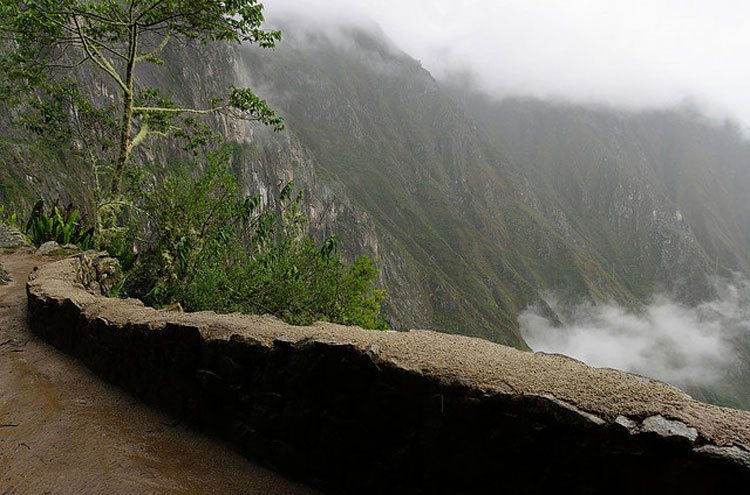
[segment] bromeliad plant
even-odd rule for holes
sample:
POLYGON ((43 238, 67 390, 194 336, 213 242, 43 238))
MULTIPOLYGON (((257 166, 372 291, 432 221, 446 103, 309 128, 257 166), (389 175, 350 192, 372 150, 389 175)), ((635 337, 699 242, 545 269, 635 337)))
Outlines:
POLYGON ((79 212, 70 205, 62 210, 55 204, 50 211, 45 209, 43 200, 39 200, 34 206, 27 222, 25 232, 32 244, 38 247, 49 241, 54 241, 61 245, 74 244, 83 250, 88 249, 91 245, 93 228, 87 229, 79 222, 79 212))

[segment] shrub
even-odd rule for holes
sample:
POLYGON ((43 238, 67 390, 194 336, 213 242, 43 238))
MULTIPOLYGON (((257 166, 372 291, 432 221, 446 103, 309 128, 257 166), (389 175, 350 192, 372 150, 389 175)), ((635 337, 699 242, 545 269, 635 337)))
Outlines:
POLYGON ((163 306, 179 302, 187 311, 212 310, 222 312, 270 313, 292 324, 308 324, 320 320, 380 329, 388 328, 380 314, 380 304, 386 293, 371 288, 377 272, 374 259, 362 255, 349 267, 343 263, 338 251, 338 239, 332 235, 318 248, 305 232, 307 220, 299 210, 302 192, 293 195, 293 182, 287 183, 276 197, 263 204, 260 196, 240 198, 237 181, 228 171, 224 151, 209 156, 209 162, 204 173, 196 179, 181 177, 164 178, 146 197, 148 233, 134 245, 139 249, 135 259, 123 259, 123 265, 130 268, 125 287, 127 293, 155 306, 163 306))
POLYGON ((0 223, 4 224, 11 227, 15 227, 17 222, 17 216, 15 212, 11 214, 10 212, 6 213, 4 205, 0 205, 0 223))

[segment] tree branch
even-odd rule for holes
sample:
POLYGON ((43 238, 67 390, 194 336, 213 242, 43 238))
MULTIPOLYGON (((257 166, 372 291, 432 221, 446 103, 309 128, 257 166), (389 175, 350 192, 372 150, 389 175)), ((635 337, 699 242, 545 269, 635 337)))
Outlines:
POLYGON ((178 108, 164 107, 144 107, 134 106, 132 111, 142 113, 169 113, 178 114, 182 113, 199 114, 208 114, 216 112, 227 107, 226 105, 207 109, 178 108))
POLYGON ((77 18, 74 16, 74 21, 83 46, 86 53, 101 69, 112 77, 126 94, 132 92, 122 80, 119 75, 109 61, 100 54, 96 47, 89 46, 86 37, 83 33, 77 18))
POLYGON ((135 62, 140 62, 156 56, 160 52, 164 49, 170 38, 170 32, 168 31, 160 44, 154 50, 147 54, 142 55, 135 58, 135 62))
POLYGON ((191 17, 196 16, 202 12, 202 9, 200 9, 190 12, 179 12, 159 19, 149 23, 143 24, 138 23, 138 26, 142 28, 148 28, 167 23, 176 19, 184 18, 186 19, 191 17))
POLYGON ((117 25, 118 26, 127 27, 129 23, 122 21, 117 21, 111 18, 107 18, 88 11, 73 9, 72 8, 70 12, 61 12, 61 14, 66 15, 71 13, 77 16, 86 17, 94 19, 105 24, 117 25))
POLYGON ((49 64, 48 66, 53 68, 60 69, 70 70, 78 68, 91 58, 88 55, 78 62, 74 64, 49 64))
POLYGON ((168 137, 169 133, 167 132, 152 130, 148 124, 148 122, 143 122, 140 128, 129 144, 128 147, 128 153, 131 153, 133 149, 141 143, 145 138, 149 136, 153 136, 168 137))
POLYGON ((142 142, 146 138, 149 133, 149 126, 147 122, 143 122, 139 130, 128 145, 128 150, 127 148, 128 153, 131 153, 133 148, 142 142))
POLYGON ((91 38, 91 37, 84 35, 89 43, 95 44, 99 47, 120 58, 126 61, 128 60, 127 56, 110 47, 103 43, 91 38))

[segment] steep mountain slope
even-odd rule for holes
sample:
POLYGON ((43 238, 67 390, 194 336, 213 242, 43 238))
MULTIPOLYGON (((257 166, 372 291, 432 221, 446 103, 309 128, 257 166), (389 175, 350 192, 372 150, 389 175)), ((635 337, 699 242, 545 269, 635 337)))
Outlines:
MULTIPOLYGON (((345 258, 350 261, 361 252, 377 256, 378 248, 371 221, 365 212, 354 207, 340 185, 333 181, 319 182, 315 160, 291 132, 277 134, 257 123, 213 115, 208 120, 209 125, 233 146, 231 168, 240 181, 244 194, 260 194, 265 202, 270 196, 277 196, 281 187, 290 180, 305 190, 304 204, 313 236, 321 240, 334 232, 340 236, 345 247, 345 258)), ((75 139, 57 141, 46 136, 30 135, 19 122, 20 110, 1 113, 0 156, 4 165, 0 169, 0 204, 9 204, 9 210, 28 211, 35 201, 41 197, 49 202, 72 203, 90 213, 92 174, 79 142, 75 139)), ((167 47, 165 66, 144 67, 135 75, 138 87, 152 86, 160 88, 175 101, 187 107, 201 108, 209 98, 216 96, 231 84, 238 84, 244 73, 240 68, 241 62, 237 45, 167 47)), ((175 139, 153 139, 135 150, 137 163, 156 179, 193 165, 192 155, 182 150, 183 143, 175 139)), ((96 71, 83 70, 77 74, 78 82, 103 108, 116 102, 109 80, 96 71)))
POLYGON ((613 263, 613 269, 623 277, 627 286, 641 299, 658 292, 667 292, 684 302, 693 303, 711 294, 706 274, 727 275, 732 271, 750 273, 750 230, 747 216, 750 185, 750 144, 729 124, 719 127, 694 114, 676 111, 648 112, 636 114, 530 101, 509 100, 499 103, 478 95, 461 97, 468 111, 495 141, 502 143, 524 176, 549 208, 558 208, 595 249, 613 263))
POLYGON ((404 326, 427 326, 447 331, 471 334, 523 346, 517 331, 516 313, 530 302, 539 302, 537 287, 555 287, 573 295, 600 298, 612 297, 629 304, 635 301, 630 291, 612 278, 604 260, 595 252, 580 248, 577 236, 568 236, 538 209, 539 201, 498 147, 491 143, 419 63, 396 50, 376 34, 346 29, 335 36, 301 34, 292 26, 281 48, 271 53, 248 51, 246 60, 256 86, 274 88, 265 95, 285 115, 289 127, 311 151, 329 176, 344 182, 354 202, 373 216, 379 239, 388 247, 381 250, 387 287, 391 293, 391 310, 404 326))
MULTIPOLYGON (((502 145, 542 202, 540 208, 561 218, 594 249, 612 263, 613 269, 635 295, 646 302, 661 293, 686 304, 712 298, 717 276, 731 278, 736 271, 747 277, 750 258, 748 216, 750 181, 750 144, 733 125, 711 122, 690 110, 632 113, 523 100, 496 101, 473 92, 454 88, 451 92, 491 138, 502 145)), ((690 393, 707 401, 742 408, 749 408, 750 346, 746 332, 722 328, 731 351, 727 355, 722 377, 709 385, 688 387, 690 393)))
MULTIPOLYGON (((633 308, 657 291, 671 291, 685 301, 698 301, 711 293, 708 277, 718 270, 747 270, 748 220, 737 214, 736 204, 749 206, 736 177, 748 178, 746 170, 732 166, 744 157, 743 140, 718 131, 712 136, 696 123, 693 127, 668 113, 634 127, 613 113, 547 106, 531 102, 497 103, 467 93, 448 92, 417 62, 395 48, 376 30, 348 29, 312 33, 290 23, 279 49, 268 51, 231 47, 182 47, 170 53, 167 65, 137 75, 141 85, 155 82, 178 102, 192 106, 232 83, 254 87, 286 118, 287 131, 279 136, 254 124, 215 118, 211 124, 236 145, 232 166, 248 193, 268 194, 291 177, 308 191, 306 208, 318 236, 335 232, 342 237, 346 255, 373 254, 380 258, 381 283, 389 293, 386 309, 395 328, 423 327, 478 336, 522 347, 526 346, 518 330, 517 313, 533 302, 549 311, 540 295, 549 290, 564 300, 613 300, 633 308), (701 147, 701 139, 710 141, 725 164, 714 180, 703 171, 713 169, 713 155, 701 147), (693 148, 668 143, 678 123, 693 148), (682 156, 697 157, 687 173, 682 166, 682 156)), ((26 158, 13 159, 0 180, 0 199, 6 201, 35 195, 85 197, 80 185, 86 170, 70 158, 74 153, 25 144, 31 163, 45 164, 24 180, 26 158)), ((183 155, 173 141, 156 141, 139 153, 155 175, 166 174, 183 155)), ((90 89, 105 87, 97 79, 83 79, 90 89)), ((7 157, 19 146, 8 140, 7 157)))
MULTIPOLYGON (((366 212, 374 228, 369 245, 377 248, 392 324, 399 328, 424 327, 478 336, 524 348, 516 317, 530 303, 546 307, 540 295, 549 291, 567 302, 613 300, 634 309, 657 293, 667 293, 687 304, 712 296, 711 276, 747 270, 748 228, 743 212, 748 206, 748 144, 730 128, 713 128, 695 117, 672 111, 639 115, 513 100, 498 104, 484 97, 447 90, 415 61, 393 47, 377 32, 351 29, 325 34, 307 32, 290 25, 283 45, 273 52, 244 50, 233 65, 240 80, 258 88, 286 118, 294 149, 305 150, 321 182, 337 185, 337 195, 350 198, 353 209, 366 212)), ((745 388, 750 370, 741 360, 720 385, 690 391, 702 398, 740 407, 750 404, 745 388)), ((249 146, 265 147, 279 138, 257 133, 249 146)), ((357 250, 356 240, 368 227, 348 237, 349 249, 357 250)), ((257 166, 270 167, 278 157, 266 156, 257 166)), ((338 225, 347 233, 352 223, 338 225)), ((737 341, 740 355, 747 347, 737 341)))

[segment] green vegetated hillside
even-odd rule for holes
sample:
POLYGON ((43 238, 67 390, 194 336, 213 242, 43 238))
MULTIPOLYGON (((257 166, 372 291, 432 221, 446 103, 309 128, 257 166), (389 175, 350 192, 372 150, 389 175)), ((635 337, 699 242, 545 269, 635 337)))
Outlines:
MULTIPOLYGON (((516 315, 531 303, 549 311, 541 296, 549 290, 565 301, 613 301, 635 308, 655 293, 667 292, 688 303, 711 297, 711 275, 750 270, 750 219, 747 215, 750 147, 732 127, 714 127, 681 112, 655 112, 637 115, 520 100, 498 102, 465 89, 447 88, 375 30, 342 29, 324 34, 289 24, 280 47, 270 52, 234 47, 183 47, 168 54, 170 63, 136 75, 142 85, 156 81, 177 103, 192 105, 231 83, 252 86, 286 119, 287 131, 277 135, 256 124, 214 118, 210 123, 236 145, 232 167, 247 193, 270 194, 289 178, 307 189, 305 208, 319 237, 337 233, 349 258, 361 253, 377 255, 382 272, 378 283, 390 293, 384 307, 394 328, 427 328, 476 336, 525 348, 516 315)), ((6 164, 0 172, 0 201, 15 202, 37 196, 85 199, 85 171, 76 165, 76 150, 40 142, 19 143, 11 133, 0 143, 6 164)), ((151 174, 167 174, 182 155, 176 142, 160 140, 138 153, 151 174)), ((717 401, 742 394, 724 390, 717 401)), ((83 81, 96 88, 101 82, 83 81)))
MULTIPOLYGON (((688 305, 712 297, 714 276, 729 276, 734 272, 749 273, 750 249, 749 201, 750 179, 750 144, 733 125, 711 122, 690 110, 630 113, 513 99, 498 102, 474 92, 455 88, 450 91, 492 139, 502 145, 542 202, 541 209, 585 240, 586 245, 611 262, 615 274, 636 297, 646 302, 660 292, 688 305)), ((719 383, 689 391, 696 396, 710 402, 744 408, 750 407, 750 341, 740 335, 731 341, 737 361, 719 383)))
MULTIPOLYGON (((292 26, 284 45, 273 53, 252 52, 244 58, 252 78, 269 89, 267 96, 284 112, 290 129, 315 156, 324 175, 342 182, 357 205, 374 217, 380 239, 399 254, 400 263, 414 266, 406 278, 421 277, 418 284, 408 281, 402 300, 414 300, 427 290, 416 325, 424 321, 465 332, 465 321, 457 313, 473 311, 468 305, 499 307, 489 319, 495 329, 514 325, 516 310, 535 298, 538 288, 601 300, 611 298, 630 306, 663 291, 691 304, 712 295, 709 275, 748 270, 748 196, 750 147, 732 126, 716 127, 689 113, 672 111, 633 114, 511 99, 499 104, 488 98, 444 89, 417 62, 397 50, 376 33, 345 29, 334 36, 301 33, 292 26), (446 285, 468 300, 448 308, 448 315, 433 303, 445 297, 446 285), (419 276, 430 272, 430 281, 419 276)), ((477 326, 474 313, 468 326, 477 326)))
POLYGON ((666 292, 687 303, 698 301, 711 293, 705 274, 728 275, 732 270, 748 273, 750 266, 750 227, 747 214, 750 179, 750 145, 732 125, 719 126, 687 111, 671 111, 628 113, 551 104, 535 101, 506 100, 499 104, 486 97, 464 94, 460 100, 493 140, 502 144, 549 210, 557 209, 590 244, 613 264, 616 272, 640 299, 658 292, 666 292))
POLYGON ((613 275, 605 257, 581 243, 579 235, 567 235, 542 209, 534 191, 503 152, 421 66, 376 35, 356 30, 339 32, 335 38, 316 34, 301 34, 292 27, 283 45, 272 53, 246 52, 246 62, 256 86, 271 88, 265 96, 284 113, 289 128, 314 155, 325 177, 332 177, 344 184, 353 202, 371 216, 376 226, 387 287, 391 295, 389 309, 403 327, 424 327, 479 336, 523 347, 516 320, 519 309, 539 301, 538 288, 552 288, 574 296, 601 299, 612 297, 628 305, 637 302, 632 291, 613 275))
MULTIPOLYGON (((517 313, 532 302, 545 306, 539 297, 549 291, 569 302, 585 300, 614 301, 636 309, 657 294, 666 294, 688 305, 713 297, 712 276, 749 271, 747 201, 749 144, 732 126, 716 126, 687 111, 663 111, 638 114, 517 100, 498 101, 436 82, 417 62, 397 50, 376 33, 347 29, 333 35, 303 34, 292 27, 282 47, 272 53, 248 52, 243 56, 254 81, 269 89, 265 96, 284 113, 289 127, 316 159, 321 176, 341 182, 353 203, 370 215, 375 225, 393 320, 406 327, 425 327, 479 336, 524 347, 517 328, 517 313)), ((750 403, 750 397, 743 389, 750 371, 741 364, 722 385, 690 392, 715 402, 741 407, 750 403)))
MULTIPOLYGON (((305 191, 304 205, 313 237, 319 242, 332 234, 338 235, 344 248, 344 260, 351 261, 359 254, 377 255, 377 243, 369 216, 351 204, 341 184, 329 180, 319 182, 314 158, 291 132, 275 133, 261 124, 214 115, 207 119, 210 126, 224 137, 233 147, 231 169, 240 181, 243 194, 260 194, 263 201, 278 196, 280 189, 290 180, 305 191)), ((0 169, 0 204, 7 204, 9 211, 28 212, 38 198, 65 205, 71 202, 91 214, 91 175, 82 144, 75 139, 57 139, 29 134, 20 120, 21 110, 7 111, 0 105, 0 153, 3 165, 0 169)), ((189 45, 167 46, 165 58, 169 61, 164 66, 144 67, 134 76, 138 87, 155 86, 184 106, 201 108, 206 100, 219 94, 231 84, 241 84, 245 74, 237 45, 203 46, 189 45)), ((154 178, 167 175, 186 172, 185 168, 201 164, 194 162, 192 154, 181 149, 185 142, 174 139, 153 139, 136 149, 136 164, 154 178)), ((77 74, 77 82, 90 94, 97 95, 97 104, 103 108, 116 102, 110 80, 97 73, 84 70, 77 74)))

